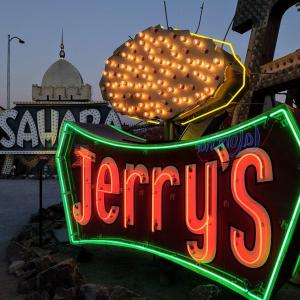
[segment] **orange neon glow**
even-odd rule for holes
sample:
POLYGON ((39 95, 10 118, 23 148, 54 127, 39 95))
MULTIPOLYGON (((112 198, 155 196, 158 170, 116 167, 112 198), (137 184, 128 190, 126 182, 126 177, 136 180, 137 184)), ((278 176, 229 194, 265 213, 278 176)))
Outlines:
POLYGON ((245 245, 245 234, 244 232, 233 227, 230 228, 230 236, 231 248, 236 259, 242 264, 250 268, 257 268, 262 266, 268 258, 270 252, 271 242, 271 226, 269 216, 267 212, 263 206, 257 202, 248 194, 245 181, 246 177, 246 171, 249 166, 254 166, 257 174, 257 182, 264 182, 273 180, 272 164, 269 156, 263 149, 257 148, 249 148, 240 152, 233 164, 231 176, 231 186, 233 197, 238 204, 246 213, 250 215, 254 222, 255 226, 255 242, 252 250, 247 249, 245 245))
POLYGON ((90 221, 92 208, 91 200, 92 196, 91 183, 91 172, 92 162, 95 162, 96 155, 92 152, 85 148, 81 147, 74 150, 74 154, 77 159, 73 165, 73 167, 81 167, 81 182, 82 180, 81 189, 82 187, 81 196, 81 201, 73 205, 72 210, 75 221, 81 225, 86 225, 90 221))
POLYGON ((197 205, 196 176, 196 164, 188 165, 185 168, 185 217, 187 228, 193 233, 199 235, 203 235, 203 244, 202 249, 198 247, 197 241, 187 241, 187 248, 190 256, 199 263, 210 263, 214 258, 216 254, 217 232, 217 161, 205 163, 205 199, 204 214, 201 220, 197 215, 197 205))
POLYGON ((107 157, 102 160, 102 161, 98 171, 96 187, 96 206, 98 215, 105 223, 110 224, 114 223, 114 222, 118 216, 119 212, 119 206, 112 206, 109 211, 106 210, 105 205, 105 194, 119 194, 120 190, 119 173, 117 165, 113 158, 107 157), (109 175, 109 183, 106 182, 107 176, 105 175, 109 175))
POLYGON ((126 168, 124 171, 124 190, 123 194, 124 208, 124 228, 127 228, 127 225, 134 225, 134 188, 136 180, 138 177, 140 185, 141 184, 145 184, 149 183, 149 177, 147 168, 144 165, 140 164, 135 167, 134 166, 133 164, 126 164, 126 168))
POLYGON ((223 143, 218 146, 214 148, 221 162, 221 165, 222 171, 225 171, 229 165, 230 157, 229 159, 229 154, 225 145, 223 143))
POLYGON ((167 180, 170 182, 171 186, 178 185, 180 184, 180 179, 178 171, 176 167, 172 166, 168 166, 163 169, 156 167, 152 169, 152 221, 151 228, 153 233, 156 230, 162 230, 162 192, 163 186, 167 180))

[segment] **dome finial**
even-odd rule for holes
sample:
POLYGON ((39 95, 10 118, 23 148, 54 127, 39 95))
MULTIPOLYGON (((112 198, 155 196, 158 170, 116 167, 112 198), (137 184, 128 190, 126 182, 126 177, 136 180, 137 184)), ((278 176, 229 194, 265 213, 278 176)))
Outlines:
POLYGON ((63 59, 65 58, 64 44, 63 39, 63 28, 62 31, 61 40, 60 49, 61 49, 59 53, 60 58, 63 59))

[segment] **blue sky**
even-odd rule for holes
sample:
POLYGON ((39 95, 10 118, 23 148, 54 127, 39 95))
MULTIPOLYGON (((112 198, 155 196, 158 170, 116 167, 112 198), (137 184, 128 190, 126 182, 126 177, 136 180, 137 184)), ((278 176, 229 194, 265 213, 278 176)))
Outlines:
MULTIPOLYGON (((31 101, 31 87, 33 83, 40 84, 46 69, 58 58, 61 30, 63 26, 65 44, 66 58, 78 68, 82 75, 84 82, 92 85, 93 99, 98 101, 101 97, 98 85, 106 58, 110 56, 115 48, 128 39, 128 35, 134 36, 138 32, 152 25, 165 24, 163 1, 159 0, 144 1, 140 0, 97 0, 25 0, 0 0, 0 106, 6 106, 6 80, 7 34, 16 35, 25 40, 26 44, 19 44, 14 40, 11 45, 11 101, 31 101)), ((199 33, 217 38, 222 39, 235 11, 237 0, 206 0, 202 23, 199 33)), ((199 8, 202 1, 196 0, 167 0, 169 24, 174 27, 195 31, 199 16, 199 8)), ((300 48, 300 34, 299 29, 300 15, 294 7, 286 12, 284 17, 276 51, 276 57, 283 55, 300 48)), ((234 44, 237 53, 244 59, 249 38, 249 33, 242 35, 231 31, 228 36, 228 40, 234 44)))

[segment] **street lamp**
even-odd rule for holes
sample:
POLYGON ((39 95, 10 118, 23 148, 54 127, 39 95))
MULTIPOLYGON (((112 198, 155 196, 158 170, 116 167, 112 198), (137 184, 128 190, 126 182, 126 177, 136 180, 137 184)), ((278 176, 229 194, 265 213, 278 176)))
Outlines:
POLYGON ((10 43, 13 39, 17 39, 20 44, 24 44, 25 42, 25 41, 16 36, 10 37, 12 36, 8 35, 8 44, 7 61, 7 109, 11 108, 10 107, 10 43))

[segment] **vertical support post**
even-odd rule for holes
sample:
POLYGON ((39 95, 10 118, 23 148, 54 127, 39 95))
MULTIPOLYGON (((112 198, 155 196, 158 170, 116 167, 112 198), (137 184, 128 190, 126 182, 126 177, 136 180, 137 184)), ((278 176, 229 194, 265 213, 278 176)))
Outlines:
POLYGON ((43 167, 42 165, 40 169, 39 180, 39 247, 42 247, 42 238, 43 234, 42 225, 43 218, 42 214, 43 204, 43 188, 42 183, 43 179, 42 177, 43 171, 43 167))
POLYGON ((174 140, 175 136, 175 130, 174 125, 172 121, 167 120, 167 121, 164 122, 164 140, 166 141, 170 141, 174 140))
POLYGON ((7 109, 10 109, 10 40, 11 42, 10 37, 10 35, 8 35, 8 42, 7 59, 7 109))

